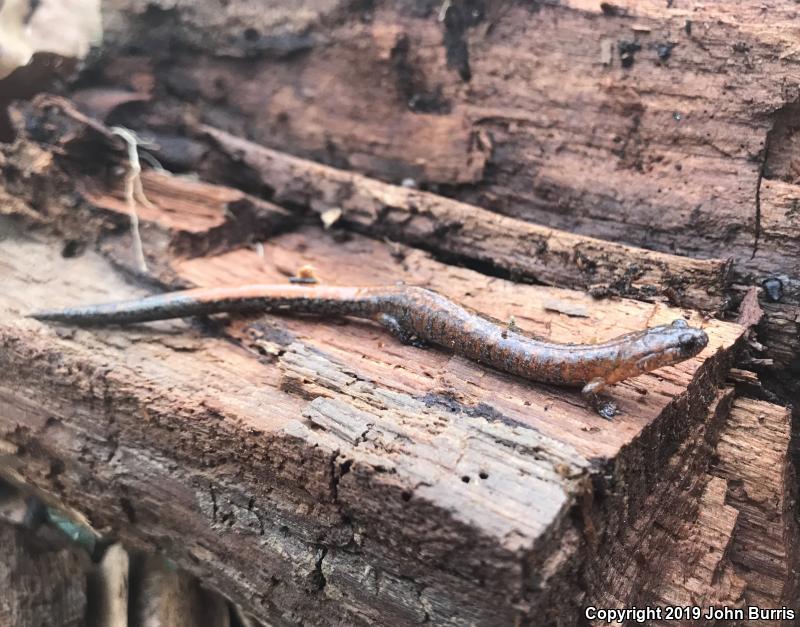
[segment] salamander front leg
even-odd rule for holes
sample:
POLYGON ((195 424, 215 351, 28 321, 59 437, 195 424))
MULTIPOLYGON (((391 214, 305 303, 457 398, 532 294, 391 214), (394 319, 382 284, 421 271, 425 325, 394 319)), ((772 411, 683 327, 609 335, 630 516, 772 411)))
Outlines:
POLYGON ((410 332, 401 325, 395 317, 385 313, 379 313, 375 319, 378 322, 403 344, 419 347, 425 347, 425 342, 410 332))
POLYGON ((603 378, 598 377, 588 382, 582 389, 581 393, 585 401, 599 413, 605 419, 610 420, 619 412, 615 404, 610 401, 604 401, 600 399, 599 395, 608 386, 603 378))

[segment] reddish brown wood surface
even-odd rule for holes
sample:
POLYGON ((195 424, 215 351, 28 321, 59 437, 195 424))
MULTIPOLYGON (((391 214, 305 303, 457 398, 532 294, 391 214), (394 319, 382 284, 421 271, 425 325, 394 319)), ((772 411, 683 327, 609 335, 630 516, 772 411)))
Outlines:
MULTIPOLYGON (((798 597, 798 583, 793 573, 797 566, 798 525, 794 468, 784 463, 790 451, 791 415, 789 410, 766 402, 740 398, 735 404, 717 447, 717 457, 711 473, 727 481, 728 489, 725 502, 739 511, 737 529, 729 554, 736 570, 747 583, 745 596, 748 604, 765 608, 787 606, 792 607, 798 597)), ((778 619, 771 624, 782 624, 778 619)))
POLYGON ((300 159, 247 142, 210 127, 203 127, 199 132, 212 138, 218 153, 197 166, 212 179, 220 170, 247 169, 270 190, 275 201, 290 205, 309 206, 320 213, 333 209, 342 210, 342 220, 352 228, 375 235, 387 237, 465 260, 483 263, 486 269, 551 285, 567 285, 589 291, 596 296, 624 296, 653 301, 665 301, 713 311, 724 309, 729 281, 729 263, 721 259, 697 260, 617 244, 504 217, 478 207, 450 200, 438 195, 381 183, 373 179, 300 159))
MULTIPOLYGON (((34 242, 5 223, 4 262, 12 281, 4 306, 2 365, 15 376, 2 391, 3 438, 20 450, 17 477, 86 515, 92 525, 136 548, 158 549, 265 621, 285 621, 300 615, 317 624, 468 620, 489 625, 504 607, 503 621, 530 621, 575 599, 569 615, 577 618, 579 604, 678 599, 692 591, 711 601, 739 600, 747 587, 739 577, 720 588, 716 579, 700 576, 688 587, 664 591, 657 575, 683 559, 655 527, 672 512, 676 534, 687 537, 717 524, 719 534, 704 541, 721 549, 731 544, 731 510, 718 507, 721 485, 704 480, 715 432, 727 416, 730 397, 718 392, 746 328, 657 303, 604 299, 558 288, 518 284, 438 261, 424 251, 339 230, 330 231, 235 190, 161 174, 147 174, 144 188, 156 208, 140 211, 142 236, 154 279, 168 286, 282 281, 308 263, 327 284, 379 284, 401 281, 432 287, 487 314, 556 341, 595 341, 686 315, 710 334, 710 345, 698 358, 613 387, 623 413, 610 423, 587 409, 575 391, 536 385, 486 369, 442 351, 403 346, 372 324, 277 317, 223 320, 193 329, 180 321, 104 330, 53 329, 19 317, 34 308, 120 298, 134 294, 101 258, 55 241, 34 242), (664 568, 647 572, 630 554, 631 543, 649 528, 648 555, 665 555, 664 568), (613 574, 628 564, 642 574, 635 587, 620 584, 613 574), (266 239, 250 248, 255 218, 266 239), (672 496, 681 484, 691 487, 683 497, 672 496)), ((119 189, 112 167, 92 173, 74 157, 103 146, 77 121, 67 145, 57 134, 44 144, 23 138, 7 151, 7 166, 59 193, 43 205, 18 178, 10 187, 18 198, 5 211, 92 242, 123 271, 135 272, 119 189)), ((716 566, 735 573, 721 556, 716 566)))

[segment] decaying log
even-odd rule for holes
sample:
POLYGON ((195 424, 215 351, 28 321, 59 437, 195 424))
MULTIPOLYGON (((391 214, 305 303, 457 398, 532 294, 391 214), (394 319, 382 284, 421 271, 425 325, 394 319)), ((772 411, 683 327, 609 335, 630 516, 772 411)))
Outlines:
MULTIPOLYGON (((727 485, 723 480, 712 478, 706 485, 698 505, 698 517, 689 523, 676 519, 667 519, 678 532, 668 552, 655 562, 662 567, 656 587, 657 606, 664 607, 704 608, 715 607, 742 608, 746 582, 737 575, 728 557, 729 547, 734 535, 739 512, 726 503, 727 485)), ((667 625, 676 622, 675 617, 651 621, 656 625, 667 625)), ((706 620, 693 623, 712 625, 717 621, 706 620)), ((688 614, 680 622, 688 623, 687 618, 695 618, 688 614)))
POLYGON ((259 146, 205 126, 202 131, 211 137, 221 151, 221 156, 208 153, 210 163, 198 162, 197 167, 207 175, 246 167, 266 186, 276 203, 311 207, 319 213, 336 208, 343 210, 342 219, 352 228, 377 236, 384 236, 466 261, 482 262, 484 270, 495 270, 518 279, 528 279, 551 285, 567 285, 588 290, 597 296, 610 295, 633 297, 643 300, 660 299, 701 309, 716 311, 724 307, 729 264, 722 260, 696 260, 617 244, 513 219, 431 193, 390 185, 359 175, 318 164, 259 146))
MULTIPOLYGON (((305 216, 225 187, 149 172, 143 182, 154 208, 140 207, 140 225, 153 279, 165 287, 283 281, 308 263, 327 284, 385 284, 401 281, 429 286, 485 313, 555 341, 594 341, 682 316, 707 329, 712 341, 700 357, 614 387, 613 394, 623 413, 610 423, 586 409, 575 391, 530 384, 439 351, 402 346, 373 325, 275 317, 221 319, 195 330, 177 321, 120 330, 49 329, 18 316, 32 309, 136 295, 98 256, 56 243, 29 241, 22 232, 1 244, 12 287, 3 297, 0 358, 15 380, 3 383, 0 422, 3 437, 20 450, 17 478, 85 513, 94 527, 141 549, 158 549, 264 621, 350 622, 356 624, 471 621, 484 625, 496 620, 525 622, 564 609, 563 598, 574 599, 569 615, 577 618, 581 604, 667 603, 694 594, 708 603, 740 603, 750 588, 728 556, 739 514, 721 499, 725 482, 707 474, 713 448, 728 414, 732 393, 719 391, 748 328, 659 304, 593 297, 574 291, 515 283, 437 261, 423 250, 300 222, 305 216), (708 548, 692 579, 675 586, 687 557, 681 547, 698 541, 708 548), (204 336, 203 329, 224 332, 228 342, 204 336), (240 247, 271 233, 259 248, 240 247)), ((14 172, 12 216, 54 226, 70 239, 82 224, 82 241, 95 243, 118 268, 136 274, 114 150, 98 166, 74 158, 102 140, 56 111, 47 113, 60 131, 42 143, 23 137, 6 151, 5 172, 14 172), (30 194, 32 180, 60 194, 30 194)), ((408 191, 327 168, 317 172, 316 181, 354 179, 359 189, 401 195, 408 191)), ((277 154, 276 164, 298 163, 302 173, 315 172, 314 165, 277 154)))
MULTIPOLYGON (((198 256, 211 254, 260 240, 269 235, 286 229, 298 222, 290 213, 277 206, 245 194, 235 189, 184 179, 177 181, 167 173, 148 171, 142 174, 142 181, 147 191, 147 196, 154 207, 144 205, 137 209, 139 219, 152 227, 147 236, 152 242, 160 238, 174 254, 184 256, 198 256)), ((86 201, 114 213, 117 222, 128 222, 129 211, 124 196, 123 186, 116 186, 113 197, 89 178, 83 178, 86 201)), ((149 255, 157 263, 158 253, 149 250, 149 255)))
POLYGON ((105 40, 70 100, 47 96, 13 109, 17 140, 0 146, 0 217, 0 326, 0 475, 51 502, 132 551, 130 592, 124 593, 127 552, 111 548, 92 572, 88 612, 156 625, 203 619, 214 626, 259 620, 278 625, 577 624, 584 606, 792 606, 800 588, 795 474, 790 459, 791 415, 775 392, 796 389, 793 373, 800 371, 798 229, 796 29, 797 6, 775 0, 759 4, 541 2, 349 3, 308 0, 300 11, 248 2, 107 0, 104 4, 105 40), (420 284, 549 340, 591 342, 681 317, 709 332, 709 347, 695 359, 613 386, 621 414, 608 422, 585 407, 576 390, 535 384, 493 371, 439 349, 403 346, 373 323, 300 317, 226 315, 105 330, 47 326, 23 317, 32 309, 124 298, 162 289, 253 282, 282 283, 306 265, 326 284, 420 284), (157 157, 176 173, 146 170, 141 180, 152 206, 138 203, 139 229, 150 271, 143 273, 132 252, 124 145, 105 127, 119 122, 153 138, 157 157))
MULTIPOLYGON (((608 423, 583 407, 575 392, 527 384, 438 351, 404 347, 369 324, 330 325, 307 320, 270 317, 260 322, 234 321, 227 331, 241 346, 201 336, 179 321, 120 330, 52 330, 18 316, 34 307, 127 296, 133 292, 92 254, 62 260, 50 245, 7 239, 2 253, 13 283, 3 297, 1 366, 15 378, 2 384, 2 437, 24 447, 20 472, 28 482, 89 513, 96 529, 112 531, 132 546, 157 547, 265 621, 298 616, 357 622, 430 620, 444 624, 461 618, 486 623, 507 607, 505 619, 525 618, 574 597, 573 613, 583 597, 573 572, 591 563, 628 521, 639 517, 670 453, 706 415, 705 407, 726 373, 741 326, 705 321, 712 343, 700 358, 614 388, 624 414, 608 423), (604 484, 607 462, 614 459, 613 479, 602 501, 593 501, 590 477, 604 484), (56 479, 50 472, 55 458, 62 462, 56 479)), ((556 340, 597 339, 681 315, 668 307, 627 301, 605 302, 564 290, 514 284, 436 262, 420 251, 407 250, 401 259, 395 247, 354 236, 344 243, 315 228, 277 237, 266 244, 268 264, 254 252, 241 249, 215 258, 173 259, 173 270, 188 283, 281 280, 281 268, 311 261, 325 279, 331 271, 340 282, 380 282, 413 277, 484 311, 556 340)))
MULTIPOLYGON (((538 225, 671 254, 734 259, 732 278, 741 286, 769 281, 773 288, 760 294, 767 314, 762 330, 763 356, 778 367, 769 375, 795 392, 800 363, 800 302, 796 159, 798 100, 796 4, 786 1, 707 3, 652 0, 601 3, 578 0, 520 3, 462 0, 447 3, 307 2, 301 12, 264 11, 258 3, 238 1, 221 10, 215 2, 112 0, 104 3, 105 38, 95 83, 152 95, 152 104, 120 116, 133 127, 158 132, 169 147, 189 121, 200 120, 277 150, 399 184, 405 179, 468 204, 538 225)), ((193 170, 197 160, 172 150, 177 167, 193 170)), ((472 242, 480 251, 493 249, 491 241, 472 242)), ((735 306, 739 290, 727 295, 735 306)))
POLYGON ((720 391, 710 405, 705 420, 694 425, 684 440, 661 470, 658 482, 648 496, 642 515, 623 529, 603 562, 597 565, 597 571, 610 573, 598 589, 598 607, 693 605, 739 605, 744 586, 740 579, 730 577, 733 570, 725 555, 732 537, 737 517, 737 511, 725 504, 725 482, 706 476, 710 457, 729 412, 733 397, 732 390, 720 391), (637 572, 637 577, 631 577, 631 572, 637 572))
MULTIPOLYGON (((720 393, 710 407, 707 420, 695 428, 661 474, 664 481, 652 492, 646 512, 620 536, 606 564, 612 574, 605 582, 597 605, 601 607, 651 606, 666 607, 792 608, 797 598, 797 578, 790 572, 796 568, 796 548, 799 541, 796 506, 793 496, 796 484, 790 460, 790 413, 785 407, 746 398, 734 398, 733 389, 720 393)), ((674 620, 652 620, 648 624, 674 624, 674 620)), ((692 621, 692 624, 715 625, 715 620, 692 621)), ((762 621, 766 624, 787 624, 778 619, 762 621)), ((733 624, 751 624, 746 619, 733 624)))
MULTIPOLYGON (((290 16, 241 1, 223 12, 212 2, 185 3, 115 0, 104 5, 107 55, 100 69, 111 83, 132 82, 119 68, 135 67, 145 75, 168 54, 171 63, 153 76, 158 101, 226 122, 226 126, 265 145, 400 183, 406 176, 423 183, 447 184, 460 199, 554 227, 617 240, 715 256, 721 245, 753 253, 757 218, 754 204, 765 157, 767 178, 791 177, 785 147, 792 139, 791 113, 796 92, 795 4, 774 0, 755 5, 657 1, 602 3, 573 0, 557 3, 451 2, 438 16, 439 5, 376 3, 354 6, 338 2, 309 2, 301 14, 290 16), (133 44, 146 55, 114 59, 133 44), (172 39, 170 50, 156 44, 167 31, 172 39)), ((774 237, 762 223, 761 244, 774 237)), ((768 244, 760 253, 777 258, 768 244)))
MULTIPOLYGON (((204 149, 205 158, 194 165, 210 178, 222 178, 220 171, 235 172, 235 181, 257 181, 278 205, 311 209, 321 214, 330 209, 342 209, 342 223, 363 232, 412 244, 510 276, 555 285, 587 289, 597 296, 632 296, 644 300, 668 301, 714 312, 726 307, 729 264, 722 260, 695 260, 612 243, 519 221, 426 192, 399 187, 273 151, 207 127, 203 129, 221 150, 204 149)), ((140 218, 157 224, 158 230, 177 254, 196 256, 219 251, 295 225, 303 212, 291 214, 277 206, 230 188, 179 180, 166 174, 145 174, 146 186, 160 210, 139 209, 140 218), (168 237, 173 217, 180 214, 182 222, 168 237)), ((124 199, 122 177, 109 172, 115 161, 109 148, 107 167, 94 167, 86 177, 84 161, 90 149, 79 144, 77 137, 91 135, 83 141, 102 146, 101 137, 90 137, 97 129, 86 125, 83 117, 70 117, 70 103, 46 97, 18 113, 27 128, 41 129, 58 128, 58 132, 35 130, 21 133, 16 145, 6 150, 6 172, 25 172, 24 183, 14 186, 18 196, 33 202, 38 194, 31 186, 33 179, 54 188, 53 178, 65 178, 65 172, 58 173, 46 150, 65 151, 76 163, 66 171, 78 177, 85 202, 116 213, 126 222, 129 210, 124 199), (104 183, 98 186, 98 168, 104 183)), ((158 264, 158 256, 150 250, 150 262, 158 264)), ((155 232, 147 234, 152 241, 159 237, 155 232)))

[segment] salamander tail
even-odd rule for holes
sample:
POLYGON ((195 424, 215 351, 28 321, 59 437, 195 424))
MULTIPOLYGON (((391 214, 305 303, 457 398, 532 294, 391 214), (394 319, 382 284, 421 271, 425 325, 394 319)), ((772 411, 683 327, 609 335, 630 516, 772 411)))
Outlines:
POLYGON ((142 322, 189 316, 201 313, 213 312, 214 308, 205 307, 193 298, 178 293, 170 295, 158 295, 136 300, 60 309, 52 309, 33 312, 29 317, 44 321, 87 326, 92 325, 96 326, 142 322))
POLYGON ((27 317, 42 321, 62 323, 74 325, 91 325, 114 324, 141 321, 148 318, 140 312, 119 307, 119 306, 100 305, 93 306, 57 309, 49 309, 32 312, 27 317))

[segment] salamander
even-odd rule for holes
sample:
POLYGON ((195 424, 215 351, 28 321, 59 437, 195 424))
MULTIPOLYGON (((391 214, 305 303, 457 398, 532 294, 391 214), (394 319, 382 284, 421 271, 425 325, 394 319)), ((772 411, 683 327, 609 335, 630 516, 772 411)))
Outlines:
POLYGON ((122 302, 36 312, 31 316, 40 320, 82 325, 100 325, 132 323, 225 312, 269 312, 316 315, 321 317, 348 316, 376 321, 404 343, 438 345, 475 361, 530 380, 557 385, 581 387, 584 399, 604 417, 610 418, 617 412, 612 403, 600 401, 599 395, 609 385, 695 356, 708 344, 708 336, 702 329, 690 327, 683 319, 623 335, 597 344, 552 343, 534 338, 468 309, 429 289, 414 286, 348 287, 293 285, 245 285, 236 287, 202 288, 175 292, 122 302))

